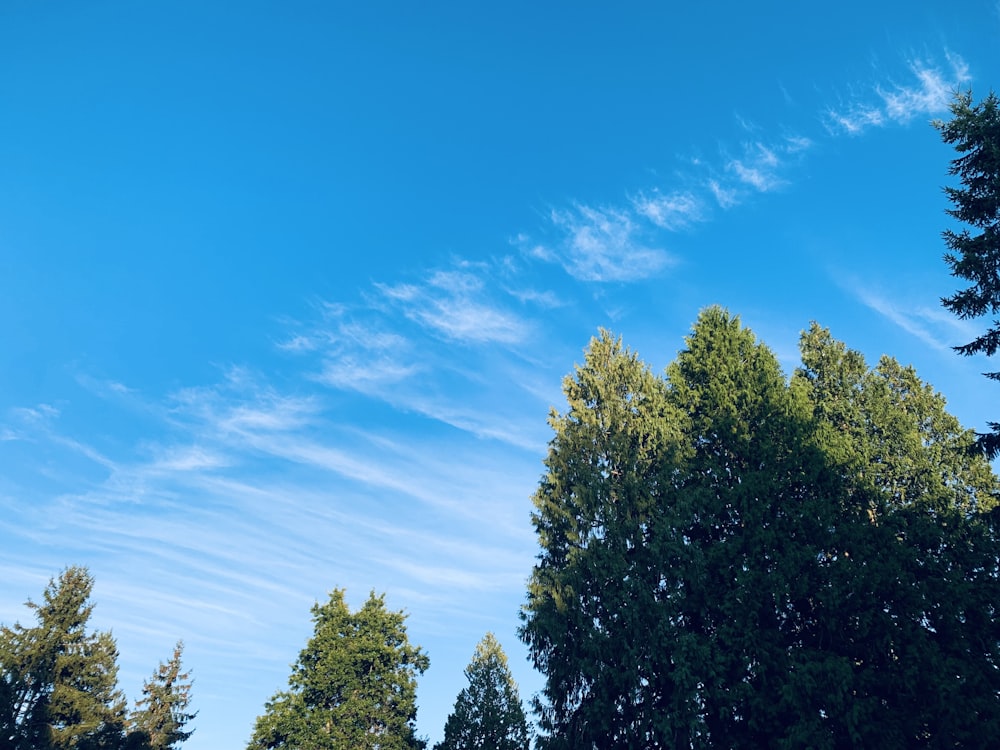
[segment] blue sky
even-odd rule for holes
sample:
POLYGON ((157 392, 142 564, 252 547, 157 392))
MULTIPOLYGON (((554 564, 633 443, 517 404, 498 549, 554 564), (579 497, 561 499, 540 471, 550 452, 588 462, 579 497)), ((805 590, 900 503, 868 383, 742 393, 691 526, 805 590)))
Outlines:
POLYGON ((428 651, 432 667, 419 682, 419 732, 438 741, 477 641, 491 629, 507 651, 525 699, 541 686, 516 638, 517 616, 536 549, 528 515, 550 433, 545 416, 563 404, 559 385, 599 326, 610 327, 658 371, 674 357, 700 308, 719 302, 740 315, 792 371, 799 332, 815 319, 874 361, 884 351, 918 367, 965 424, 983 429, 997 394, 979 374, 987 366, 949 352, 978 329, 947 316, 936 300, 957 288, 941 260, 949 150, 930 126, 957 86, 985 95, 1000 68, 1000 7, 996 2, 776 3, 694 7, 673 3, 400 3, 36 2, 6 0, 0 17, 0 623, 27 617, 22 602, 67 564, 87 564, 96 578, 96 626, 112 627, 121 651, 121 684, 131 698, 178 638, 185 639, 199 717, 188 750, 240 747, 311 632, 309 606, 338 586, 358 605, 372 588, 409 613, 409 637, 428 651))

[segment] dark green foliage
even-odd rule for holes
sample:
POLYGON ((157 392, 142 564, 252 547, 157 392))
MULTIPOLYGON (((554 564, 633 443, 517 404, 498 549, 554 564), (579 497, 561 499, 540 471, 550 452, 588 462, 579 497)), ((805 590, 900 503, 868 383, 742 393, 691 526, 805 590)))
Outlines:
POLYGON ((128 748, 139 750, 174 750, 192 735, 193 730, 185 730, 186 725, 197 715, 189 711, 191 687, 190 673, 181 671, 181 659, 184 643, 178 642, 171 658, 166 664, 161 663, 151 679, 145 682, 142 691, 143 697, 137 700, 135 709, 132 714, 128 748))
MULTIPOLYGON (((971 283, 969 287, 941 300, 945 307, 962 319, 976 318, 986 315, 996 315, 1000 309, 1000 101, 993 92, 974 106, 971 92, 957 94, 951 106, 952 119, 946 122, 934 122, 944 142, 953 146, 960 155, 952 161, 949 173, 960 178, 962 188, 948 187, 944 189, 953 206, 946 213, 973 229, 964 228, 958 232, 947 230, 942 234, 949 252, 944 255, 953 275, 971 283)), ((962 355, 984 354, 992 357, 1000 346, 1000 321, 994 320, 985 332, 968 343, 954 348, 962 355)), ((980 436, 979 445, 991 459, 1000 454, 1000 423, 990 422, 991 432, 980 436)), ((1000 379, 1000 372, 986 374, 993 379, 1000 379)))
POLYGON ((771 352, 724 311, 714 308, 703 313, 665 379, 657 378, 606 332, 590 343, 584 364, 564 385, 570 409, 550 420, 555 431, 532 516, 542 549, 530 580, 521 633, 535 664, 547 676, 542 700, 537 701, 542 748, 937 747, 976 747, 1000 730, 1000 633, 996 613, 1000 551, 993 519, 997 482, 984 459, 968 452, 975 436, 944 411, 944 402, 911 371, 885 357, 875 370, 816 326, 802 337, 803 366, 788 384, 771 352), (963 711, 976 722, 962 724, 963 711))
POLYGON ((862 358, 815 325, 802 339, 803 365, 794 375, 793 387, 806 389, 814 406, 823 442, 844 471, 847 508, 863 521, 848 526, 842 553, 830 565, 828 586, 817 612, 816 641, 851 667, 848 707, 861 718, 849 736, 864 745, 937 746, 948 737, 952 747, 979 747, 983 736, 1000 731, 1000 622, 992 605, 999 593, 996 562, 1000 551, 995 525, 997 481, 984 458, 970 451, 976 436, 945 411, 943 398, 919 380, 915 372, 884 356, 874 370, 868 370, 862 358))
POLYGON ((435 746, 435 750, 529 750, 528 726, 515 682, 508 668, 506 655, 492 634, 488 633, 477 647, 473 660, 465 671, 469 684, 458 695, 453 713, 447 718, 444 740, 435 746))
POLYGON ((106 632, 87 633, 87 624, 94 605, 88 603, 94 582, 85 568, 70 567, 45 588, 42 604, 28 602, 36 617, 36 625, 29 627, 19 625, 0 628, 0 664, 2 671, 4 704, 0 709, 0 747, 21 750, 120 748, 124 740, 126 710, 124 697, 117 687, 117 649, 111 634, 106 632))
POLYGON ((312 607, 315 632, 293 667, 288 690, 277 693, 266 705, 264 714, 258 718, 249 749, 278 748, 320 750, 404 750, 426 746, 414 734, 416 677, 427 669, 430 661, 420 649, 409 644, 406 634, 404 613, 387 611, 383 596, 372 595, 356 613, 351 612, 345 601, 343 590, 333 590, 328 603, 312 607))

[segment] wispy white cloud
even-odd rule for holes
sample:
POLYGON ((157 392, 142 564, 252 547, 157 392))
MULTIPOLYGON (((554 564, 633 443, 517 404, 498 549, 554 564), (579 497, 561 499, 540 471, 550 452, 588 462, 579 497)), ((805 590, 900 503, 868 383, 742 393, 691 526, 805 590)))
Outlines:
POLYGON ((786 153, 793 155, 802 153, 808 150, 814 145, 813 140, 805 136, 799 135, 788 135, 783 142, 783 147, 786 153))
POLYGON ((761 192, 766 192, 774 189, 783 183, 766 167, 750 165, 741 160, 733 160, 728 166, 741 182, 761 192))
POLYGON ((558 263, 576 280, 588 282, 636 282, 658 275, 678 261, 677 257, 657 244, 663 230, 675 232, 712 219, 711 206, 727 209, 740 204, 754 193, 770 192, 787 185, 789 171, 814 144, 812 138, 796 133, 768 139, 759 136, 760 127, 745 120, 739 120, 743 130, 759 135, 756 139, 743 144, 738 156, 723 155, 715 163, 699 158, 690 161, 687 174, 676 174, 677 187, 656 187, 639 191, 630 196, 624 205, 609 205, 599 208, 577 203, 566 209, 553 209, 548 213, 549 225, 545 230, 557 233, 557 240, 540 241, 525 233, 518 234, 514 242, 527 257, 543 262, 558 263))
POLYGON ((171 395, 173 403, 170 412, 176 421, 190 425, 192 420, 222 436, 235 436, 259 433, 285 433, 303 429, 311 423, 319 408, 315 397, 283 394, 245 369, 231 367, 222 383, 214 386, 184 388, 171 395))
POLYGON ((407 407, 423 415, 481 438, 492 439, 536 453, 544 448, 544 439, 539 433, 523 420, 519 420, 493 410, 472 409, 468 406, 437 396, 413 395, 404 401, 407 407))
POLYGON ((917 79, 917 85, 902 86, 896 85, 884 88, 879 87, 878 92, 883 100, 887 115, 895 121, 905 123, 916 117, 936 114, 946 110, 956 89, 971 79, 968 66, 959 56, 948 55, 947 60, 950 70, 944 71, 919 60, 911 62, 911 71, 917 79))
POLYGON ((523 578, 523 572, 519 571, 505 577, 495 570, 491 576, 483 576, 479 571, 472 571, 460 560, 456 560, 454 565, 427 564, 415 563, 412 557, 383 555, 375 555, 375 561, 397 571, 404 576, 413 579, 420 584, 429 585, 439 589, 448 589, 484 591, 508 589, 519 584, 523 578))
POLYGON ((30 424, 46 424, 59 416, 59 410, 55 407, 49 404, 42 403, 32 407, 23 407, 12 409, 13 414, 22 422, 30 424))
POLYGON ((147 467, 148 471, 156 473, 191 472, 222 468, 227 466, 231 463, 221 452, 198 445, 187 445, 168 448, 147 467))
POLYGON ((551 211, 549 217, 553 228, 563 236, 552 245, 539 244, 529 247, 529 253, 542 260, 558 261, 571 276, 580 281, 593 282, 616 282, 633 281, 657 275, 676 262, 675 258, 662 248, 648 246, 643 238, 649 231, 637 222, 635 214, 626 209, 610 208, 598 209, 579 204, 570 209, 551 211))
MULTIPOLYGON (((512 477, 532 475, 511 466, 535 463, 522 454, 494 450, 485 454, 474 444, 441 445, 429 433, 418 443, 387 438, 385 426, 375 419, 375 433, 340 427, 318 399, 286 394, 237 368, 215 386, 182 389, 157 410, 168 433, 159 443, 137 446, 137 459, 120 459, 106 478, 71 494, 19 506, 30 516, 39 549, 55 549, 74 560, 93 560, 92 569, 105 588, 99 599, 112 608, 135 608, 131 579, 120 571, 143 569, 142 617, 121 618, 115 628, 120 640, 168 642, 183 634, 192 650, 211 648, 220 659, 241 659, 269 636, 260 632, 255 643, 234 645, 225 640, 236 629, 273 623, 274 617, 258 617, 263 600, 296 620, 331 581, 364 591, 373 585, 403 593, 415 581, 422 585, 422 595, 436 597, 455 610, 454 586, 467 592, 502 591, 516 596, 533 548, 525 526, 529 489, 512 477), (478 530, 475 544, 461 544, 466 524, 478 530), (142 501, 123 510, 119 502, 139 494, 142 501), (442 518, 447 518, 449 533, 438 535, 442 518), (374 550, 394 553, 381 560, 374 550), (114 560, 111 569, 99 561, 114 560), (291 606, 304 597, 301 609, 291 606), (197 629, 186 622, 196 617, 197 629)), ((57 446, 79 453, 76 440, 59 436, 56 414, 35 429, 35 438, 48 437, 57 446)), ((253 653, 253 659, 285 658, 277 653, 253 653)), ((464 606, 477 607, 466 592, 464 606)))
POLYGON ((969 340, 975 334, 969 321, 960 320, 940 309, 929 307, 922 303, 913 305, 902 302, 890 295, 860 283, 855 282, 847 285, 851 292, 865 305, 897 326, 938 351, 953 353, 952 347, 956 344, 969 340))
POLYGON ((310 352, 320 348, 321 344, 315 337, 300 333, 296 333, 289 338, 277 343, 279 349, 291 352, 310 352))
POLYGON ((631 201, 635 211, 658 227, 672 231, 685 228, 705 218, 705 208, 701 199, 690 191, 662 194, 657 191, 650 194, 641 193, 631 201))
POLYGON ((456 258, 448 267, 425 270, 415 281, 378 281, 352 301, 318 304, 312 321, 287 321, 290 336, 278 347, 284 352, 314 362, 313 381, 332 388, 360 393, 398 410, 421 416, 475 436, 534 451, 545 444, 510 405, 500 413, 495 407, 498 394, 524 376, 516 364, 539 345, 543 320, 538 314, 568 304, 549 290, 539 290, 523 259, 503 255, 499 259, 473 263, 456 258))
MULTIPOLYGON (((67 449, 77 456, 82 457, 106 470, 114 471, 117 467, 114 461, 92 446, 60 433, 56 427, 61 414, 60 410, 49 404, 42 403, 31 407, 23 407, 11 409, 12 424, 0 425, 0 441, 5 442, 25 441, 36 442, 49 442, 67 449)), ((54 477, 59 472, 54 467, 51 472, 54 477)))
POLYGON ((416 364, 404 364, 389 356, 359 358, 346 354, 339 357, 327 357, 316 379, 329 386, 346 390, 353 390, 370 395, 376 394, 388 387, 405 380, 420 372, 422 368, 416 364))
POLYGON ((845 104, 828 108, 825 117, 828 130, 834 134, 841 133, 858 135, 873 127, 882 127, 891 123, 905 124, 916 118, 935 115, 943 112, 947 109, 955 91, 970 81, 971 77, 967 63, 957 55, 946 53, 944 64, 937 64, 921 59, 910 60, 908 67, 911 79, 907 84, 891 81, 875 83, 867 96, 853 97, 845 104))
POLYGON ((95 463, 105 468, 113 471, 117 469, 116 462, 91 446, 72 438, 61 435, 52 431, 49 435, 49 439, 56 443, 64 446, 95 463))
POLYGON ((715 200, 721 208, 726 209, 733 207, 739 203, 738 191, 734 188, 726 186, 715 179, 709 179, 706 184, 715 200))
POLYGON ((529 288, 515 288, 505 287, 505 291, 513 297, 526 304, 534 304, 541 308, 550 310, 564 306, 567 303, 559 297, 556 293, 550 290, 540 290, 529 288))
POLYGON ((487 343, 515 344, 523 340, 530 330, 528 324, 514 313, 489 299, 483 279, 467 270, 434 271, 424 284, 375 284, 385 299, 401 307, 407 318, 453 341, 478 344, 487 343))
POLYGON ((831 109, 826 113, 827 120, 832 129, 841 131, 851 135, 856 135, 862 133, 869 128, 881 126, 885 123, 886 118, 881 109, 873 106, 856 103, 851 103, 846 109, 840 110, 831 109))
POLYGON ((304 324, 290 321, 291 335, 276 345, 281 351, 300 356, 318 356, 320 360, 319 370, 313 376, 316 380, 335 388, 355 391, 371 395, 420 373, 424 368, 417 362, 412 341, 401 333, 389 329, 390 322, 380 315, 380 309, 385 306, 381 297, 375 302, 363 305, 353 310, 342 304, 321 303, 317 307, 317 318, 304 324))
MULTIPOLYGON (((749 188, 757 192, 770 192, 787 185, 787 178, 783 175, 789 166, 799 160, 802 154, 812 146, 812 140, 802 135, 792 135, 771 143, 759 140, 744 144, 743 153, 740 157, 730 159, 726 164, 726 171, 735 177, 736 182, 740 187, 749 188)), ((739 188, 730 188, 720 200, 721 188, 716 182, 711 188, 721 206, 726 206, 725 201, 733 202, 739 200, 739 188)))

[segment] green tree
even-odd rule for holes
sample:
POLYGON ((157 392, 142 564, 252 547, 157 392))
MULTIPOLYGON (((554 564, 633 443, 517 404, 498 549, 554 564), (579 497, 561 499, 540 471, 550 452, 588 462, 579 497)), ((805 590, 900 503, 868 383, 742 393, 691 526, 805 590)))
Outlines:
POLYGON ((419 647, 411 646, 407 638, 404 613, 386 610, 384 597, 372 594, 357 612, 352 613, 345 601, 343 590, 335 589, 327 603, 311 608, 316 631, 293 666, 288 690, 277 693, 265 706, 265 713, 258 718, 249 748, 263 750, 269 748, 308 748, 312 750, 401 750, 424 747, 425 743, 415 736, 416 699, 416 676, 428 669, 429 660, 419 647))
POLYGON ((849 736, 865 745, 932 746, 946 736, 954 747, 977 747, 983 736, 1000 732, 1000 672, 1000 623, 991 604, 999 594, 996 563, 1000 549, 994 523, 998 483, 984 457, 971 451, 976 437, 945 410, 945 400, 919 379, 915 371, 886 356, 871 370, 860 354, 831 339, 829 332, 814 325, 801 339, 803 365, 794 374, 792 387, 807 390, 827 452, 835 456, 843 472, 850 502, 868 521, 850 524, 838 559, 831 564, 825 590, 818 597, 813 641, 851 666, 845 699, 859 720, 849 736))
POLYGON ((542 549, 530 580, 520 634, 536 667, 547 676, 542 698, 534 700, 543 747, 588 747, 603 740, 606 746, 628 747, 628 738, 662 706, 636 692, 647 679, 650 662, 658 646, 650 628, 650 614, 655 611, 659 572, 649 540, 658 512, 658 484, 666 477, 660 466, 680 444, 679 427, 684 417, 668 405, 664 384, 618 340, 605 331, 587 348, 584 363, 562 382, 569 407, 565 414, 551 413, 549 422, 555 433, 545 462, 547 470, 533 499, 536 510, 531 517, 542 549))
POLYGON ((469 684, 458 695, 454 710, 446 720, 444 740, 435 746, 435 750, 529 750, 528 726, 516 684, 508 667, 506 655, 492 633, 487 633, 476 649, 474 657, 464 672, 469 684))
POLYGON ((136 706, 131 716, 128 746, 130 750, 174 750, 191 736, 194 730, 185 730, 186 725, 195 718, 196 712, 189 712, 192 685, 189 672, 182 672, 181 662, 183 643, 178 641, 169 662, 160 664, 151 679, 145 682, 142 691, 142 698, 136 701, 136 706))
MULTIPOLYGON (((954 276, 969 282, 970 286, 942 299, 943 305, 963 320, 1000 313, 1000 159, 1000 101, 992 91, 978 104, 974 105, 971 91, 956 94, 951 107, 952 119, 934 122, 944 142, 953 146, 960 155, 952 161, 949 173, 959 177, 962 186, 943 188, 953 205, 946 213, 973 229, 945 230, 943 235, 948 251, 944 257, 954 276)), ((984 354, 992 357, 1000 346, 1000 320, 994 320, 981 335, 954 349, 963 355, 984 354)), ((979 436, 978 446, 992 459, 1000 454, 1000 423, 989 422, 990 431, 979 436)), ((1000 381, 1000 372, 989 372, 986 377, 1000 381)))
POLYGON ((94 581, 85 567, 69 567, 46 587, 40 605, 30 601, 26 605, 35 612, 36 624, 30 627, 19 625, 0 628, 0 664, 4 686, 5 705, 0 709, 0 747, 13 750, 120 748, 124 740, 126 708, 124 695, 117 688, 117 646, 109 632, 87 633, 87 625, 94 606, 89 601, 94 581))
POLYGON ((960 449, 974 440, 944 409, 943 400, 907 369, 885 358, 875 370, 816 326, 803 337, 803 366, 788 383, 772 353, 734 318, 716 307, 702 313, 684 349, 660 380, 606 332, 590 343, 584 364, 564 383, 569 410, 551 419, 555 431, 532 515, 542 550, 529 583, 521 634, 546 682, 538 710, 542 748, 789 747, 976 746, 1000 717, 1000 633, 994 607, 1000 554, 994 524, 996 480, 983 459, 960 449), (960 723, 963 709, 983 724, 960 723))
MULTIPOLYGON (((684 348, 666 372, 670 402, 689 419, 682 438, 689 451, 685 461, 666 466, 673 480, 664 486, 663 505, 668 511, 652 542, 659 558, 670 563, 661 569, 659 632, 675 642, 655 658, 656 679, 669 685, 675 718, 670 732, 699 747, 822 746, 826 729, 819 724, 824 696, 834 687, 835 673, 803 647, 814 617, 811 595, 822 588, 826 573, 823 564, 841 544, 840 503, 841 483, 818 444, 806 400, 789 388, 774 354, 735 318, 716 307, 702 313, 684 348)), ((668 735, 655 747, 672 744, 668 735)))

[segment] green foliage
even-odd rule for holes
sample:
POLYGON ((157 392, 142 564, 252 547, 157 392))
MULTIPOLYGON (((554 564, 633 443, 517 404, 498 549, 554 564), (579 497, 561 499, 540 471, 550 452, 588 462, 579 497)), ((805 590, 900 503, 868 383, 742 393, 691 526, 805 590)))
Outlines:
POLYGON ((293 667, 288 690, 277 693, 265 706, 265 713, 258 718, 249 749, 276 748, 400 750, 425 746, 414 734, 416 677, 427 669, 430 661, 420 649, 409 644, 406 634, 404 613, 387 611, 383 596, 372 595, 356 613, 351 612, 345 601, 343 590, 333 590, 328 603, 311 608, 316 630, 293 667))
POLYGON ((555 431, 532 517, 542 550, 529 583, 521 634, 546 681, 538 711, 542 748, 783 747, 939 746, 970 747, 1000 730, 1000 622, 995 613, 1000 553, 994 522, 997 482, 984 459, 968 450, 975 437, 944 410, 944 401, 908 369, 885 357, 875 370, 816 325, 802 337, 803 365, 787 383, 772 353, 724 310, 705 310, 664 379, 658 378, 606 331, 588 347, 584 364, 564 383, 569 409, 550 418, 555 431), (962 724, 963 710, 976 719, 962 724))
POLYGON ((527 722, 515 682, 508 667, 506 655, 492 633, 488 633, 477 646, 472 662, 464 671, 469 683, 458 695, 454 710, 446 722, 444 740, 435 746, 435 750, 529 750, 529 738, 527 722))
POLYGON ((549 417, 555 434, 546 461, 547 471, 534 497, 535 511, 532 518, 542 549, 531 578, 521 634, 537 667, 546 674, 545 701, 534 701, 540 724, 550 747, 586 746, 583 739, 605 737, 608 746, 621 746, 642 718, 623 715, 627 706, 612 707, 611 693, 624 696, 643 681, 658 641, 643 613, 654 611, 659 578, 650 539, 658 514, 659 483, 669 479, 659 465, 680 443, 677 426, 684 418, 667 403, 665 385, 605 330, 588 348, 584 364, 563 383, 570 410, 549 417))
POLYGON ((196 712, 189 712, 191 686, 190 673, 180 671, 183 643, 178 642, 168 663, 161 663, 151 679, 145 682, 142 691, 143 697, 137 700, 135 709, 132 714, 128 748, 139 750, 174 750, 192 735, 193 730, 184 730, 188 723, 195 718, 196 712))
POLYGON ((944 399, 918 378, 914 370, 883 356, 876 368, 868 370, 861 355, 832 340, 828 332, 814 325, 802 338, 803 365, 795 374, 792 385, 808 392, 827 451, 836 456, 844 474, 845 500, 861 520, 846 527, 843 546, 830 566, 826 591, 817 611, 816 638, 826 651, 852 666, 848 706, 860 720, 849 735, 867 745, 932 746, 947 736, 955 747, 979 747, 983 733, 1000 731, 1000 674, 1000 624, 992 603, 999 593, 996 562, 1000 548, 995 526, 998 483, 983 455, 971 451, 976 436, 945 411, 944 399))
POLYGON ((0 709, 0 747, 23 750, 120 748, 124 740, 126 709, 124 696, 117 688, 117 650, 114 639, 108 632, 87 633, 87 625, 94 605, 88 603, 94 582, 85 568, 69 567, 46 587, 41 605, 28 601, 28 606, 34 611, 37 624, 28 628, 19 624, 0 628, 0 665, 2 669, 4 705, 0 709))
MULTIPOLYGON (((953 146, 960 155, 951 162, 950 174, 959 177, 962 187, 946 187, 944 191, 954 206, 946 213, 973 229, 974 233, 965 228, 958 232, 947 230, 942 233, 948 250, 945 259, 953 275, 972 284, 941 301, 945 307, 962 319, 977 318, 988 314, 995 315, 1000 311, 1000 182, 1000 101, 992 91, 978 105, 973 105, 972 92, 958 93, 951 106, 952 120, 934 122, 944 142, 953 146)), ((992 357, 1000 346, 1000 321, 994 320, 985 332, 968 343, 954 348, 962 355, 985 354, 992 357)), ((991 459, 1000 454, 1000 423, 990 422, 991 432, 980 436, 979 445, 991 459)), ((986 373, 991 379, 1000 379, 1000 372, 986 373)))

